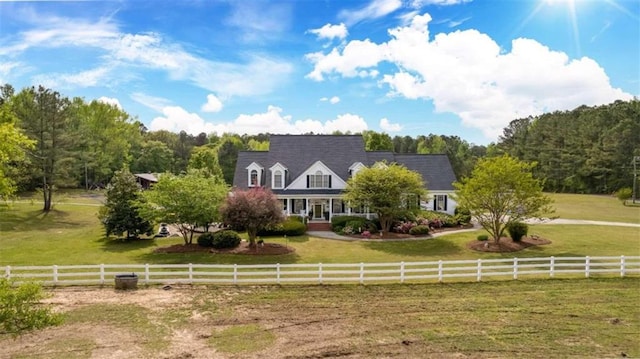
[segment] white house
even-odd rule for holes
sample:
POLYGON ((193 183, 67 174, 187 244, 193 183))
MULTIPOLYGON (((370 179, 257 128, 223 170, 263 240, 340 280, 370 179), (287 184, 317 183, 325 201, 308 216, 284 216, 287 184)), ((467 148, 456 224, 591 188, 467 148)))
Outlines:
POLYGON ((428 192, 428 198, 421 199, 421 206, 425 209, 435 210, 453 214, 456 206, 455 202, 451 197, 455 176, 447 156, 443 154, 395 154, 389 151, 366 151, 362 135, 270 135, 270 147, 268 151, 239 151, 234 177, 234 187, 244 189, 261 186, 271 189, 282 202, 286 215, 297 215, 310 216, 312 221, 329 221, 334 215, 368 215, 364 208, 351 208, 342 198, 342 193, 349 178, 362 169, 383 160, 389 163, 395 162, 419 173, 425 182, 428 192))

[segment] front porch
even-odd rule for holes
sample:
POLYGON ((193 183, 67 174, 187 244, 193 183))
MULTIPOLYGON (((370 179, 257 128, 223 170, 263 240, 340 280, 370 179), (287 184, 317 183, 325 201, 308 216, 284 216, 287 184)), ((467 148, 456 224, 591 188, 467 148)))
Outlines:
POLYGON ((283 204, 284 214, 287 216, 303 216, 309 224, 314 223, 329 223, 334 216, 341 216, 345 215, 354 216, 361 216, 369 219, 375 217, 376 214, 368 213, 362 208, 352 208, 344 201, 339 197, 322 197, 318 196, 294 197, 285 197, 279 196, 283 204))

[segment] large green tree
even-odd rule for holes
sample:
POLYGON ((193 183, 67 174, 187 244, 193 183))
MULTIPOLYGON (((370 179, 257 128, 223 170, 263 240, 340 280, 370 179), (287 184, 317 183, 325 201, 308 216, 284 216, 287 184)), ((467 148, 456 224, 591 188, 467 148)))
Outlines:
POLYGON ((19 161, 22 161, 25 157, 25 151, 33 148, 35 142, 27 138, 16 125, 17 119, 14 115, 10 107, 9 99, 6 101, 1 101, 0 106, 0 199, 5 199, 13 194, 16 189, 16 184, 10 173, 10 167, 19 161))
POLYGON ((551 206, 552 200, 542 192, 542 182, 534 178, 531 172, 536 163, 527 163, 506 155, 498 157, 486 158, 480 160, 472 172, 470 177, 465 177, 459 182, 454 183, 458 205, 471 211, 472 215, 478 222, 493 238, 497 242, 503 236, 508 225, 513 222, 518 222, 528 218, 539 217, 553 213, 551 206))
POLYGON ((360 170, 356 175, 349 179, 345 188, 344 199, 349 202, 351 206, 363 206, 368 207, 370 211, 376 213, 383 231, 388 233, 395 218, 404 214, 408 209, 417 208, 418 200, 427 194, 423 180, 420 174, 396 163, 389 164, 381 162, 375 164, 371 167, 360 170))
POLYGON ((223 221, 233 227, 246 229, 249 239, 249 246, 255 246, 258 231, 279 223, 283 221, 284 219, 281 203, 273 193, 267 189, 260 187, 247 190, 236 190, 227 197, 224 205, 221 209, 223 221))
POLYGON ((153 226, 151 222, 141 216, 140 211, 141 189, 135 178, 127 168, 116 172, 106 189, 105 196, 106 198, 104 206, 99 210, 99 217, 104 226, 107 237, 113 234, 120 235, 126 232, 126 239, 137 239, 140 234, 152 235, 153 231, 153 226))
POLYGON ((68 98, 61 96, 58 92, 39 86, 37 89, 33 87, 24 89, 14 97, 12 106, 19 121, 20 127, 24 129, 26 135, 36 141, 36 149, 30 153, 31 170, 33 177, 39 179, 44 201, 43 211, 47 212, 52 209, 52 196, 56 187, 74 185, 73 170, 76 160, 73 156, 72 150, 78 133, 71 130, 70 109, 71 103, 68 98))
POLYGON ((197 170, 191 170, 187 173, 177 176, 168 173, 162 175, 152 189, 143 192, 144 204, 144 216, 157 222, 162 222, 172 224, 177 227, 183 237, 185 244, 192 244, 194 230, 199 226, 208 227, 209 224, 220 220, 219 208, 227 195, 229 189, 222 179, 197 170))

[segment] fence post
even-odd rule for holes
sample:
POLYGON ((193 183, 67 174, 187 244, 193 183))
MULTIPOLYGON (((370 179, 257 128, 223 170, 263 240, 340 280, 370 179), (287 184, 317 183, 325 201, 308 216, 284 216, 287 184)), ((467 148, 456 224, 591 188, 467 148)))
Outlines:
POLYGON ((587 256, 585 258, 585 277, 588 278, 589 278, 590 264, 590 258, 591 257, 587 256))
POLYGON ((360 284, 364 284, 364 264, 362 261, 360 264, 360 271, 359 276, 360 284))
POLYGON ((626 273, 624 272, 626 271, 625 264, 625 257, 623 254, 620 259, 620 276, 623 277, 624 277, 626 273))
POLYGON ((438 262, 438 281, 441 282, 443 281, 443 262, 444 261, 440 260, 438 262))
POLYGON ((100 264, 100 284, 103 285, 104 285, 105 279, 104 264, 100 264))
POLYGON ((188 266, 189 274, 188 272, 189 278, 189 283, 192 284, 193 284, 193 264, 191 263, 190 262, 188 266))
POLYGON ((400 264, 400 282, 403 283, 404 283, 405 279, 405 264, 403 260, 400 264))
POLYGON ((58 267, 57 265, 53 265, 53 279, 54 285, 57 285, 58 283, 58 267))
POLYGON ((483 260, 479 259, 477 261, 477 281, 480 282, 482 277, 482 261, 483 260))
POLYGON ((233 284, 237 284, 237 279, 238 273, 237 268, 237 264, 234 264, 233 277, 233 284))
POLYGON ((518 279, 518 259, 519 258, 515 257, 513 259, 513 279, 516 280, 518 279))
POLYGON ((323 277, 322 276, 322 263, 319 263, 318 266, 318 276, 319 284, 322 284, 323 277))
POLYGON ((553 256, 550 257, 549 271, 550 277, 554 278, 555 257, 553 256))
POLYGON ((280 269, 280 263, 277 263, 276 266, 276 280, 277 284, 280 284, 280 276, 281 278, 280 269))
POLYGON ((11 266, 7 265, 5 268, 5 277, 8 279, 12 278, 11 277, 11 266))
POLYGON ((145 274, 145 284, 149 284, 150 278, 149 264, 147 263, 145 263, 145 268, 144 266, 145 274))

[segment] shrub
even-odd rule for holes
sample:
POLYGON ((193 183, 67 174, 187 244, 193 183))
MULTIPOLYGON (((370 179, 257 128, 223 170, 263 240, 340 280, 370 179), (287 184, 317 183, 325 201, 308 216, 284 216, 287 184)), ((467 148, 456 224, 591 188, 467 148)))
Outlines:
POLYGON ((400 222, 393 227, 393 231, 397 232, 398 233, 408 234, 412 228, 416 226, 416 223, 409 221, 402 221, 404 222, 400 222))
POLYGON ((509 234, 513 241, 518 242, 522 239, 522 237, 526 236, 528 232, 528 226, 526 223, 520 222, 512 222, 507 225, 507 230, 509 234))
POLYGON ((419 217, 429 220, 432 224, 436 226, 447 227, 455 227, 458 223, 457 219, 453 216, 446 213, 434 211, 423 211, 419 213, 419 217))
POLYGON ((307 228, 305 224, 300 221, 299 216, 290 217, 283 222, 258 231, 257 235, 264 237, 277 236, 296 236, 303 235, 306 231, 307 228))
POLYGON ((409 233, 412 235, 427 235, 429 232, 429 227, 424 225, 418 225, 413 227, 409 230, 409 233))
POLYGON ((297 215, 293 215, 291 216, 290 216, 286 219, 289 220, 296 221, 300 223, 304 223, 304 217, 297 215))
POLYGON ((53 312, 49 307, 44 306, 40 303, 42 299, 46 298, 46 294, 42 292, 42 287, 35 283, 25 283, 18 286, 13 286, 11 282, 5 278, 0 278, 0 333, 6 333, 16 336, 25 331, 42 328, 53 325, 59 325, 62 321, 62 315, 53 312))
POLYGON ((237 232, 230 230, 225 230, 214 233, 213 236, 212 246, 217 249, 232 248, 237 247, 240 243, 241 239, 237 232))
POLYGON ((619 200, 623 202, 623 204, 632 197, 633 193, 632 189, 628 187, 624 188, 619 189, 616 193, 616 196, 619 200))
POLYGON ((487 241, 489 237, 488 236, 487 234, 480 234, 482 235, 478 235, 477 238, 478 241, 487 241))
POLYGON ((467 209, 457 206, 454 212, 454 218, 456 222, 460 225, 464 225, 470 223, 471 221, 471 212, 467 209))
POLYGON ((332 218, 331 223, 331 227, 332 231, 339 233, 344 231, 343 230, 347 225, 352 227, 352 230, 361 231, 367 230, 377 232, 378 228, 375 223, 363 217, 353 216, 336 216, 332 218))
POLYGON ((201 235, 197 238, 197 242, 199 246, 206 247, 213 247, 214 234, 209 232, 201 235))

